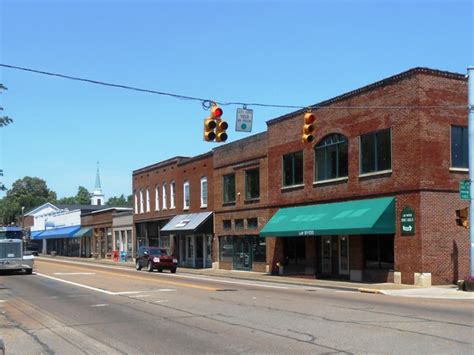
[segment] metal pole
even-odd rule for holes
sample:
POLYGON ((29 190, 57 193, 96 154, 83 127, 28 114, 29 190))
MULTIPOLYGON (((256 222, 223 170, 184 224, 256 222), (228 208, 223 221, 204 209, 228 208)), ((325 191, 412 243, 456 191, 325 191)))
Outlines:
POLYGON ((470 244, 470 276, 474 276, 474 206, 474 184, 472 183, 474 180, 474 66, 469 66, 468 69, 468 139, 469 170, 470 190, 470 201, 469 222, 470 244))

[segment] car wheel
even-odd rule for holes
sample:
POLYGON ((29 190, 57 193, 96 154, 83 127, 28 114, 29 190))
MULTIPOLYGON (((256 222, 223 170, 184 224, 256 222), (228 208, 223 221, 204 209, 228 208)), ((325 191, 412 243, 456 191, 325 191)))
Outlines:
POLYGON ((136 262, 136 266, 135 266, 137 271, 139 271, 143 268, 140 266, 140 264, 138 260, 136 262))
POLYGON ((33 269, 31 268, 29 269, 25 269, 25 274, 30 275, 32 274, 33 269))
POLYGON ((176 268, 172 268, 171 271, 171 273, 176 273, 176 268))
POLYGON ((163 270, 164 269, 160 268, 159 267, 158 272, 162 273, 160 272, 163 272, 163 270))
POLYGON ((147 270, 148 272, 152 272, 153 270, 153 266, 151 261, 149 261, 147 265, 147 270))

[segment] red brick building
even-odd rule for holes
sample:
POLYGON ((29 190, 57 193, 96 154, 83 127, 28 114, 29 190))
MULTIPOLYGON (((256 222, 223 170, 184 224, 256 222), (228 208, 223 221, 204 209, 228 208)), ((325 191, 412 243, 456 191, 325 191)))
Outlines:
POLYGON ((212 263, 213 220, 212 216, 213 204, 212 185, 213 164, 212 151, 192 158, 177 157, 146 167, 133 171, 133 187, 135 203, 133 220, 135 225, 137 246, 159 246, 165 248, 171 253, 178 257, 180 266, 193 267, 211 267, 212 263))
MULTIPOLYGON (((301 143, 301 130, 304 111, 300 111, 268 121, 268 167, 278 167, 285 164, 285 159, 297 165, 294 171, 275 168, 269 176, 269 204, 272 210, 297 205, 312 205, 384 198, 394 198, 393 233, 380 234, 365 230, 364 234, 353 233, 350 222, 337 236, 324 226, 327 220, 315 221, 311 232, 315 236, 268 238, 268 262, 283 262, 289 271, 313 273, 320 277, 347 278, 354 280, 399 281, 410 284, 415 281, 415 273, 431 273, 433 283, 450 283, 468 274, 469 256, 469 240, 467 230, 455 224, 455 210, 468 205, 459 198, 459 180, 468 178, 467 161, 467 83, 464 75, 421 68, 416 68, 318 104, 314 145, 301 143), (404 225, 409 231, 401 232, 401 213, 406 206, 410 209, 409 218, 414 218, 414 225, 404 225)), ((363 201, 358 213, 362 213, 365 207, 363 201)), ((340 223, 346 223, 348 218, 341 218, 340 223)), ((325 208, 338 207, 328 204, 325 208)), ((342 215, 345 206, 340 205, 342 215)))
MULTIPOLYGON (((200 234, 213 239, 213 244, 203 241, 203 250, 212 245, 212 258, 220 268, 261 271, 276 270, 276 264, 281 265, 284 273, 309 274, 324 278, 413 283, 430 276, 434 284, 452 283, 469 272, 469 232, 456 224, 455 211, 468 205, 459 198, 459 181, 468 178, 467 147, 467 81, 464 75, 423 68, 416 68, 315 105, 313 111, 316 117, 314 143, 305 143, 301 141, 304 109, 267 121, 268 131, 217 147, 212 152, 191 159, 178 157, 133 172, 135 207, 134 220, 139 240, 151 245, 160 233, 171 218, 181 214, 214 212, 213 227, 200 234), (175 180, 176 206, 172 209, 153 210, 153 191, 175 180), (199 201, 199 184, 204 176, 207 182, 208 202, 204 208, 199 201), (188 209, 182 209, 184 181, 189 181, 190 199, 188 209), (146 223, 157 223, 153 233, 146 223)), ((197 253, 195 234, 182 242, 172 238, 170 244, 179 244, 180 262, 197 253)), ((198 267, 195 255, 191 266, 198 267)))

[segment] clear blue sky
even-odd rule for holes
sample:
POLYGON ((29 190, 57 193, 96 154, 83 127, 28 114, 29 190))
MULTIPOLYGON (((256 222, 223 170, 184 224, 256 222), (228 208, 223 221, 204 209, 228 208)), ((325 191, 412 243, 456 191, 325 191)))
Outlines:
MULTIPOLYGON (((0 0, 0 63, 21 66, 157 90, 224 101, 238 101, 298 105, 310 105, 417 66, 465 73, 467 66, 473 65, 473 1, 252 1, 86 1, 0 0)), ((107 197, 131 193, 131 175, 133 170, 177 155, 192 156, 211 150, 216 145, 202 140, 202 121, 208 114, 199 103, 93 85, 0 68, 0 80, 9 90, 0 96, 0 105, 16 122, 0 131, 0 168, 4 169, 4 181, 9 188, 14 181, 25 176, 36 176, 46 180, 49 188, 57 192, 59 197, 75 195, 79 185, 94 189, 96 161, 100 161, 102 188, 107 197)), ((265 131, 267 121, 292 110, 254 108, 254 133, 265 131)), ((236 107, 224 107, 224 116, 230 123, 229 142, 247 135, 234 132, 236 107)))

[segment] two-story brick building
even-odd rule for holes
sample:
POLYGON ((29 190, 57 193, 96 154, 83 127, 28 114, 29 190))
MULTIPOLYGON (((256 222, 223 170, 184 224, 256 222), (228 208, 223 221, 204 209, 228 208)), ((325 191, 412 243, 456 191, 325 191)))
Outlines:
POLYGON ((171 253, 178 257, 180 266, 193 267, 212 267, 213 219, 213 196, 210 192, 213 188, 213 166, 212 151, 192 158, 177 157, 146 167, 133 171, 133 187, 135 203, 134 221, 138 246, 146 245, 164 247, 171 253))
MULTIPOLYGON (((468 205, 459 199, 459 181, 468 177, 467 151, 467 81, 464 75, 423 68, 415 68, 315 105, 312 112, 316 115, 314 143, 305 143, 301 141, 304 109, 267 121, 267 131, 216 148, 210 153, 192 158, 177 157, 134 172, 135 213, 134 220, 139 238, 146 238, 151 234, 142 229, 144 223, 159 223, 155 229, 177 235, 181 219, 185 227, 193 218, 181 217, 174 226, 167 223, 174 217, 190 213, 214 212, 213 228, 205 232, 209 237, 214 234, 213 243, 203 243, 203 250, 212 245, 212 258, 220 268, 257 271, 274 270, 276 264, 282 265, 285 273, 313 275, 324 278, 413 283, 424 277, 432 277, 434 284, 451 283, 466 275, 469 267, 469 240, 467 230, 455 224, 455 211, 468 205), (173 212, 169 209, 152 211, 151 200, 182 199, 187 203, 182 191, 199 191, 198 179, 206 180, 209 203, 204 207, 197 202, 193 208, 193 198, 199 199, 199 193, 190 193, 188 209, 175 202, 173 212), (174 188, 162 188, 174 182, 174 188)), ((201 266, 194 261, 190 264, 183 261, 196 254, 196 238, 177 243, 181 265, 201 266)), ((143 241, 152 245, 153 237, 143 241)))

